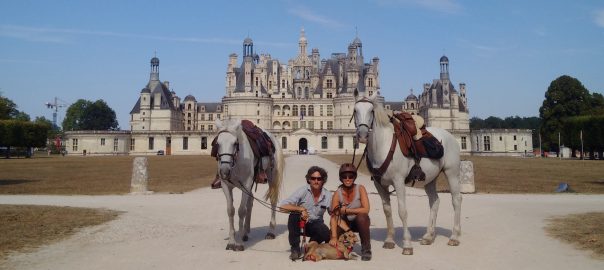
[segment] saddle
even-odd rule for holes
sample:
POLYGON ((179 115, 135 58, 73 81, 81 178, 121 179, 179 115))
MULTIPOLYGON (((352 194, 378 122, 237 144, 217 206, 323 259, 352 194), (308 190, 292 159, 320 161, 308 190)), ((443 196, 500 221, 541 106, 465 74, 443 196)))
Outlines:
POLYGON ((255 156, 259 158, 267 156, 271 156, 275 151, 275 148, 271 139, 262 129, 258 127, 252 122, 248 120, 242 120, 241 126, 249 141, 255 156))
POLYGON ((400 149, 404 156, 414 158, 418 160, 422 158, 440 159, 444 154, 444 149, 441 143, 426 129, 425 124, 420 127, 421 136, 418 140, 414 140, 418 131, 415 121, 410 113, 402 112, 393 115, 391 119, 399 145, 400 149))

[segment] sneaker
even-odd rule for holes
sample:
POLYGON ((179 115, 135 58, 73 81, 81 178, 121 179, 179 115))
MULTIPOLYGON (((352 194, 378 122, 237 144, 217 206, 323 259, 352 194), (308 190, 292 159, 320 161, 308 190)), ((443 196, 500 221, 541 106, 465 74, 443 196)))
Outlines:
POLYGON ((292 248, 291 253, 289 258, 293 261, 300 259, 301 254, 299 249, 293 249, 292 248))
POLYGON ((372 257, 372 253, 371 250, 365 250, 367 251, 362 251, 362 253, 361 260, 364 261, 370 261, 372 257))

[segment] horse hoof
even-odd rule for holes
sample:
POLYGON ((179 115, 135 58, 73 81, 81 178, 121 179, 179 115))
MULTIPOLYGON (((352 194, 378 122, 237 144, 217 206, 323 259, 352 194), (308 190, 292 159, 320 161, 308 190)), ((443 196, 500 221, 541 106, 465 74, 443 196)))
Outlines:
POLYGON ((413 255, 413 248, 403 248, 403 250, 402 254, 405 255, 413 255))
POLYGON ((244 251, 244 246, 242 245, 235 245, 233 250, 236 251, 244 251))
POLYGON ((395 245, 395 243, 393 242, 384 242, 383 247, 385 249, 394 249, 395 245))
POLYGON ((460 242, 459 240, 450 239, 448 242, 448 245, 451 246, 459 246, 460 242))
POLYGON ((272 239, 275 239, 276 237, 274 233, 267 233, 265 237, 265 239, 270 239, 268 240, 272 239))
POLYGON ((235 248, 235 244, 229 243, 228 245, 227 243, 226 250, 234 250, 235 248))
POLYGON ((433 243, 433 239, 422 239, 420 242, 421 245, 431 245, 433 243))
POLYGON ((246 235, 242 237, 243 242, 244 241, 248 241, 249 239, 247 235, 246 235))

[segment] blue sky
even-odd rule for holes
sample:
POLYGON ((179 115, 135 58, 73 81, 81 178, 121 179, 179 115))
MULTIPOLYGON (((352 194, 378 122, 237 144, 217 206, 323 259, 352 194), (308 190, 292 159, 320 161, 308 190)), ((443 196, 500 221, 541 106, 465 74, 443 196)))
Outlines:
MULTIPOLYGON (((489 116, 536 116, 550 82, 562 75, 570 75, 580 80, 589 91, 604 93, 604 1, 554 0, 465 1, 460 0, 256 1, 86 1, 56 1, 0 0, 0 92, 33 118, 40 115, 52 120, 52 111, 43 105, 57 97, 66 104, 82 99, 92 100, 103 99, 115 110, 121 129, 129 129, 129 113, 149 78, 149 61, 156 51, 160 62, 160 79, 170 81, 171 88, 182 98, 191 93, 201 102, 218 102, 224 94, 224 81, 229 53, 241 54, 243 38, 252 37, 256 53, 267 53, 285 63, 296 55, 300 28, 305 28, 309 48, 319 48, 322 58, 328 58, 334 52, 344 52, 357 33, 362 42, 366 61, 376 56, 380 58, 381 93, 389 101, 400 101, 408 95, 411 88, 418 94, 423 85, 439 77, 439 59, 444 53, 450 59, 450 77, 455 85, 467 83, 470 115, 485 118, 489 116)), ((59 110, 58 121, 62 122, 66 107, 59 110)))

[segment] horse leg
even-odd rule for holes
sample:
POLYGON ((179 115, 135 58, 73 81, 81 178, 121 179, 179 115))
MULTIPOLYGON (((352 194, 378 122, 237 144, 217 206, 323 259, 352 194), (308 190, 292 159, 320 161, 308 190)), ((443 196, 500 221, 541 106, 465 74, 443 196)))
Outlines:
POLYGON ((425 234, 422 238, 420 243, 423 245, 428 245, 432 244, 435 238, 435 226, 439 205, 440 200, 437 192, 436 191, 436 181, 434 180, 426 184, 424 188, 429 200, 430 214, 429 219, 429 223, 427 227, 427 230, 425 234))
POLYGON ((451 195, 452 199, 452 203, 454 211, 454 222, 453 231, 449 241, 447 245, 454 246, 458 246, 460 243, 459 238, 461 234, 461 227, 460 223, 461 217, 461 208, 462 198, 460 190, 460 163, 456 163, 448 168, 444 171, 448 181, 451 195))
POLYGON ((404 177, 401 177, 401 181, 394 181, 394 185, 396 190, 398 203, 398 212, 402 222, 403 226, 403 250, 402 255, 413 255, 413 248, 411 242, 411 235, 408 227, 407 220, 407 215, 408 215, 406 207, 406 193, 404 183, 404 177))
POLYGON ((382 186, 378 181, 374 181, 374 185, 375 185, 379 195, 380 195, 382 201, 383 209, 386 218, 387 226, 387 233, 386 238, 384 241, 383 248, 388 249, 392 249, 395 247, 394 236, 394 229, 392 217, 391 203, 390 199, 390 195, 387 190, 389 186, 382 186))
POLYGON ((229 238, 228 243, 226 247, 226 250, 235 250, 235 238, 234 217, 235 209, 233 203, 233 197, 232 188, 227 185, 222 185, 223 192, 225 195, 226 200, 227 204, 227 213, 229 220, 229 238))
POLYGON ((251 231, 250 225, 253 206, 253 199, 250 195, 248 198, 249 198, 247 203, 246 210, 247 210, 244 225, 245 223, 244 233, 242 239, 244 241, 248 241, 249 237, 248 236, 251 231))
POLYGON ((236 243, 234 249, 234 251, 242 251, 244 250, 244 246, 242 241, 244 237, 247 238, 247 234, 246 232, 245 225, 247 213, 247 208, 249 197, 247 194, 243 193, 238 211, 239 221, 239 229, 238 234, 236 238, 236 243))

